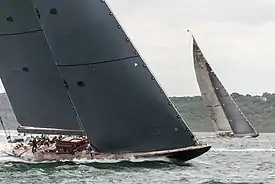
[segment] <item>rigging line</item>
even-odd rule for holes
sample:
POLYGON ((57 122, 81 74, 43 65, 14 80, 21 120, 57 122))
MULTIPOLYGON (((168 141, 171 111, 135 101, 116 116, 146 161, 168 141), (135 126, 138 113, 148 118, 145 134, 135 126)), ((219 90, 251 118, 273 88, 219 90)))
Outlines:
POLYGON ((238 104, 237 103, 230 94, 229 97, 235 106, 246 121, 250 127, 251 127, 255 134, 257 134, 257 131, 256 130, 252 125, 249 120, 242 111, 238 104))
MULTIPOLYGON (((73 102, 70 94, 68 90, 68 89, 64 83, 65 80, 64 79, 60 71, 58 66, 57 68, 57 58, 56 60, 54 53, 53 55, 53 51, 49 43, 49 41, 45 33, 44 34, 44 30, 40 20, 38 16, 37 19, 39 23, 43 34, 47 42, 48 47, 50 51, 54 61, 59 75, 60 75, 60 79, 61 79, 64 85, 64 87, 66 90, 67 95, 71 104, 77 120, 77 122, 80 127, 83 131, 84 132, 84 136, 88 137, 87 136, 87 134, 85 130, 81 121, 81 119, 78 114, 73 102)), ((90 140, 89 139, 89 144, 98 152, 99 150, 92 144, 90 140)), ((36 10, 35 6, 33 3, 33 8, 36 13, 35 9, 36 10)))

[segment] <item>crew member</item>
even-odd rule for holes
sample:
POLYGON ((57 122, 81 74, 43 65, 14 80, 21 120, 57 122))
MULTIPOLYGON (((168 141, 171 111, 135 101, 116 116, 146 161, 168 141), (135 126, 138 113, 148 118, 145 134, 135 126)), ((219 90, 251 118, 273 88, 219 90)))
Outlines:
POLYGON ((7 137, 8 142, 11 142, 11 138, 9 134, 7 137))
POLYGON ((58 140, 61 140, 63 138, 62 135, 59 135, 58 140))
POLYGON ((32 145, 32 151, 33 153, 36 152, 37 147, 37 143, 36 138, 33 138, 32 145))
POLYGON ((70 154, 74 155, 77 151, 76 145, 73 145, 72 153, 70 154))
POLYGON ((87 148, 87 151, 91 152, 92 150, 92 148, 90 144, 88 144, 86 150, 87 148))

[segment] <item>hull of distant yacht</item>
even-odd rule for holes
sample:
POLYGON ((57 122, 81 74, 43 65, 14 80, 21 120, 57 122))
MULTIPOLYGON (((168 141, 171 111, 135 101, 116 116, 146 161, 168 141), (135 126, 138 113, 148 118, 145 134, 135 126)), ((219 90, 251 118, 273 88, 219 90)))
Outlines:
POLYGON ((258 134, 256 134, 249 137, 256 138, 260 135, 258 134))
POLYGON ((33 153, 32 152, 31 146, 22 146, 21 148, 15 149, 6 150, 5 153, 11 156, 17 157, 25 161, 39 162, 48 161, 60 161, 64 160, 85 159, 122 159, 141 158, 149 158, 166 157, 183 161, 187 161, 197 157, 203 154, 209 150, 211 146, 201 144, 203 145, 191 146, 186 148, 182 148, 169 150, 149 152, 135 153, 122 153, 120 154, 98 153, 83 151, 72 154, 59 154, 54 152, 50 152, 43 150, 37 150, 37 152, 33 153))
POLYGON ((259 136, 259 134, 234 134, 233 132, 227 131, 223 131, 221 132, 217 132, 217 137, 225 137, 229 138, 227 137, 231 138, 229 137, 236 138, 255 138, 259 136))
POLYGON ((256 138, 260 135, 258 134, 236 134, 235 137, 242 138, 256 138))

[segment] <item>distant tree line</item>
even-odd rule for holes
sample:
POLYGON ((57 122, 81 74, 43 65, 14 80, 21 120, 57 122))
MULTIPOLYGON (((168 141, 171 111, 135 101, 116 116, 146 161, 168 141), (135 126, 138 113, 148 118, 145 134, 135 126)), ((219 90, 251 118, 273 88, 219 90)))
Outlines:
MULTIPOLYGON (((262 132, 275 132, 275 93, 264 93, 260 96, 257 95, 253 96, 249 94, 243 95, 235 92, 235 93, 230 94, 250 121, 253 126, 255 127, 257 131, 262 132)), ((196 132, 209 132, 213 130, 212 122, 205 107, 201 96, 187 96, 185 97, 171 97, 172 102, 174 103, 176 107, 182 115, 191 129, 196 132)))
MULTIPOLYGON (((248 118, 253 126, 260 132, 275 132, 275 93, 264 93, 260 96, 253 96, 249 94, 244 95, 237 93, 232 93, 231 95, 248 118)), ((172 101, 178 110, 182 115, 186 121, 189 127, 195 132, 213 132, 213 127, 211 119, 210 119, 203 102, 201 96, 187 96, 185 97, 171 97, 172 101)), ((2 118, 7 129, 15 129, 19 125, 16 121, 16 119, 6 94, 0 94, 0 114, 2 118)))

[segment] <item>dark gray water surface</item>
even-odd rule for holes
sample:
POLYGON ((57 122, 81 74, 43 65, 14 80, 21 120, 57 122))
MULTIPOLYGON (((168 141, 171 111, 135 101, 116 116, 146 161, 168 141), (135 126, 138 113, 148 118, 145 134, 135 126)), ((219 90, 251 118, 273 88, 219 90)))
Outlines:
MULTIPOLYGON (((165 159, 151 160, 133 160, 129 161, 109 160, 100 161, 96 160, 91 161, 83 160, 77 160, 73 162, 39 163, 28 163, 20 161, 19 159, 7 156, 1 151, 0 158, 0 183, 9 183, 30 184, 49 183, 53 184, 58 183, 64 184, 91 183, 101 184, 102 183, 117 183, 124 184, 138 183, 143 184, 147 183, 162 184, 172 184, 177 183, 181 184, 190 183, 212 184, 233 183, 239 184, 252 183, 270 183, 275 184, 275 142, 274 144, 275 134, 262 134, 257 138, 216 138, 213 133, 195 133, 200 141, 205 141, 212 145, 211 150, 204 155, 186 163, 167 163, 165 159)), ((2 135, 2 146, 5 143, 2 135)))

